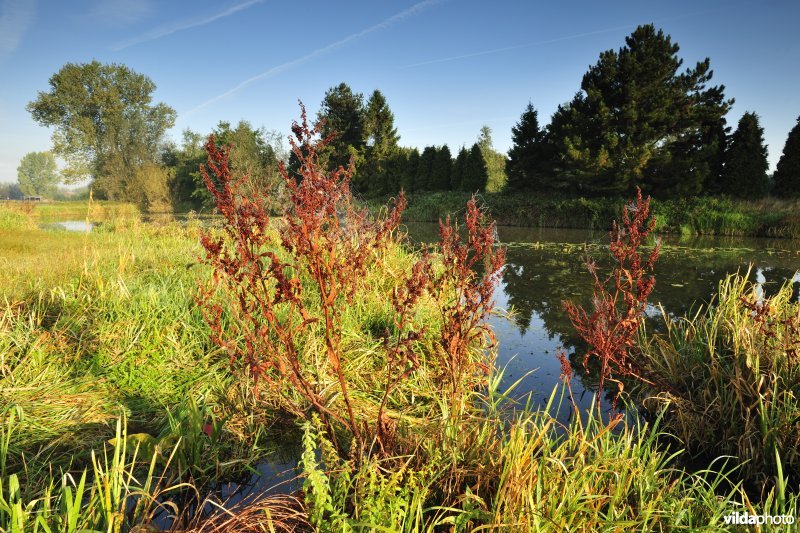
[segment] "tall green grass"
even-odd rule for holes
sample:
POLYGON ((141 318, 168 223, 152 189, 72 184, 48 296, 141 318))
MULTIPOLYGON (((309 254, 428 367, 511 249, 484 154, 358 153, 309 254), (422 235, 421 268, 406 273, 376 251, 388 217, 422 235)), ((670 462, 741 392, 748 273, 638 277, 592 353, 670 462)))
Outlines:
POLYGON ((617 419, 609 423, 600 421, 592 412, 565 427, 549 414, 557 391, 553 391, 548 410, 501 414, 487 397, 480 394, 476 405, 492 404, 461 419, 456 427, 442 420, 410 455, 374 459, 357 467, 339 458, 314 422, 305 423, 303 463, 308 521, 320 531, 384 530, 389 531, 601 531, 725 530, 724 516, 734 512, 797 514, 798 496, 789 494, 777 504, 774 491, 762 503, 751 501, 722 458, 694 473, 675 467, 684 453, 678 449, 673 451, 658 442, 664 436, 657 420, 654 426, 617 419))
POLYGON ((740 475, 754 489, 784 488, 787 476, 796 484, 800 472, 800 303, 793 299, 793 286, 789 282, 768 298, 761 287, 748 281, 746 276, 732 275, 720 283, 718 293, 711 305, 698 311, 694 316, 665 322, 666 333, 643 338, 643 356, 652 375, 662 386, 660 392, 647 394, 644 404, 654 410, 666 408, 665 424, 669 431, 679 438, 693 455, 707 458, 723 454, 735 457, 740 475))

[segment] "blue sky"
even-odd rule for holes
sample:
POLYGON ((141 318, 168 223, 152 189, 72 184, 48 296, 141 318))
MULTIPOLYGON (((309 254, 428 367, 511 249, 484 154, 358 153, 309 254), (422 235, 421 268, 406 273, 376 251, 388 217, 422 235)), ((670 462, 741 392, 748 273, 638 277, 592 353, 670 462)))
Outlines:
POLYGON ((50 149, 50 131, 34 123, 24 106, 40 91, 47 90, 49 77, 67 62, 120 62, 150 77, 159 86, 153 97, 175 108, 179 116, 171 136, 178 141, 184 127, 207 133, 221 120, 247 119, 254 125, 287 134, 292 120, 298 118, 298 98, 315 114, 326 89, 343 81, 366 96, 377 87, 387 96, 403 145, 418 146, 447 143, 452 149, 475 141, 483 124, 491 126, 496 149, 506 151, 511 145, 511 128, 530 99, 545 124, 558 104, 568 101, 579 88, 582 75, 604 49, 618 48, 638 24, 653 22, 674 38, 687 67, 708 56, 715 73, 714 83, 726 85, 726 96, 737 99, 728 120, 734 126, 744 111, 756 111, 761 118, 772 168, 781 154, 786 136, 800 113, 800 38, 797 33, 800 3, 793 0, 771 0, 759 2, 685 1, 658 2, 618 0, 557 2, 428 0, 424 1, 328 1, 280 2, 268 0, 177 1, 135 0, 0 0, 0 182, 16 182, 16 168, 24 153, 50 149))

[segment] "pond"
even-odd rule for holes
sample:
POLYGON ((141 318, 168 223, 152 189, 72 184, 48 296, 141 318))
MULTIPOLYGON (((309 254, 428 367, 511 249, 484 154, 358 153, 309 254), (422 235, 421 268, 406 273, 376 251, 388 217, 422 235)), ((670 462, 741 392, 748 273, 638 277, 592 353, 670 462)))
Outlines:
POLYGON ((65 221, 48 222, 41 225, 43 229, 49 229, 64 230, 72 232, 83 232, 87 233, 92 231, 96 223, 85 220, 67 220, 65 221))
MULTIPOLYGON (((504 380, 506 387, 521 379, 511 396, 524 397, 530 394, 533 406, 544 406, 560 381, 561 367, 556 354, 561 348, 568 353, 575 373, 571 384, 578 406, 584 409, 590 407, 597 388, 597 378, 585 373, 582 363, 585 347, 575 333, 563 309, 562 301, 569 300, 589 305, 591 295, 591 279, 586 268, 587 253, 596 259, 600 267, 608 266, 608 233, 604 232, 534 228, 498 227, 498 238, 507 249, 507 265, 496 294, 497 310, 510 312, 511 316, 494 315, 490 320, 498 340, 498 365, 505 369, 504 380)), ((696 237, 687 239, 676 236, 663 236, 660 256, 655 271, 657 281, 650 300, 654 304, 648 310, 649 325, 657 329, 663 324, 662 311, 670 317, 682 316, 707 304, 717 290, 718 283, 730 274, 740 272, 761 285, 766 292, 775 290, 788 280, 793 280, 796 299, 800 283, 800 241, 725 237, 696 237)), ((435 242, 438 238, 438 224, 407 224, 410 239, 420 242, 435 242)), ((557 416, 563 421, 570 417, 569 406, 565 404, 557 416)))

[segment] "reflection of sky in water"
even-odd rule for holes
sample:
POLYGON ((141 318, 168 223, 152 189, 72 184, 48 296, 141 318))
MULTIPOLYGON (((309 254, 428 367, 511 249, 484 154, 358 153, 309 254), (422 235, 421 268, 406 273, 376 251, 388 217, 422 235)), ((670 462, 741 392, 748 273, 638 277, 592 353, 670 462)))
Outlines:
MULTIPOLYGON (((562 301, 568 299, 585 305, 589 303, 591 283, 584 264, 585 250, 583 243, 590 242, 589 252, 603 269, 603 258, 608 256, 605 233, 574 230, 556 230, 500 227, 497 235, 507 247, 507 269, 496 294, 497 308, 516 311, 510 319, 495 315, 490 320, 498 340, 498 366, 505 368, 504 383, 510 385, 522 379, 510 396, 519 397, 530 393, 533 406, 542 406, 547 402, 554 388, 560 384, 561 369, 557 354, 562 347, 569 353, 575 375, 571 384, 580 408, 590 407, 597 377, 586 376, 582 363, 585 348, 572 329, 562 307, 562 301)), ((671 320, 695 312, 709 303, 721 280, 737 271, 746 274, 751 263, 750 277, 760 294, 771 294, 789 279, 800 285, 800 242, 772 239, 730 238, 696 238, 685 240, 668 236, 663 238, 661 255, 656 268, 657 283, 645 312, 652 326, 660 330, 662 310, 671 320)), ((430 242, 436 240, 438 227, 433 224, 409 224, 411 239, 430 242)), ((795 297, 800 301, 799 287, 795 286, 795 297)), ((559 419, 568 413, 561 411, 559 419)))
POLYGON ((74 232, 90 232, 94 227, 94 223, 83 220, 70 220, 68 221, 62 221, 47 223, 42 226, 46 229, 50 228, 74 232))

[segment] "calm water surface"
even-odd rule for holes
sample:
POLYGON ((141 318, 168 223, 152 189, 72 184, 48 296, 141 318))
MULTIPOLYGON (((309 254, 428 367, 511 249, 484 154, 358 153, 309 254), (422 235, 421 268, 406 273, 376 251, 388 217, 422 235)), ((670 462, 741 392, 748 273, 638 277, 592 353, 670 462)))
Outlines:
MULTIPOLYGON (((575 374, 571 385, 580 407, 590 407, 596 388, 596 379, 586 375, 581 363, 585 348, 573 331, 561 304, 566 299, 589 305, 592 283, 584 263, 588 252, 601 266, 608 265, 607 232, 499 227, 498 238, 507 249, 507 266, 496 294, 497 308, 511 312, 511 318, 492 316, 491 323, 499 342, 498 365, 506 368, 504 379, 507 385, 523 378, 513 393, 517 397, 530 395, 535 405, 544 405, 560 381, 561 367, 556 355, 561 348, 569 354, 575 374)), ((794 283, 796 299, 800 283, 800 241, 745 238, 682 238, 675 236, 661 237, 662 249, 655 271, 657 283, 650 299, 672 317, 681 316, 709 302, 723 278, 737 272, 746 273, 768 293, 790 280, 794 283)), ((432 242, 438 240, 438 224, 408 224, 410 239, 422 242, 432 242)), ((660 308, 654 304, 648 310, 651 326, 657 328, 663 323, 660 308)), ((569 412, 561 410, 558 418, 569 417, 569 412)))

